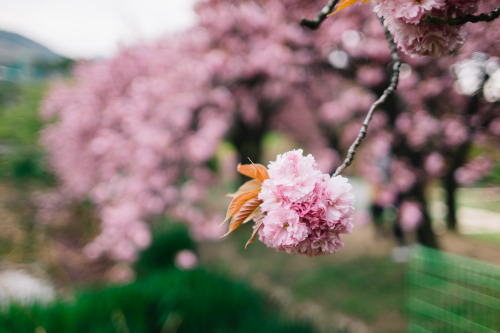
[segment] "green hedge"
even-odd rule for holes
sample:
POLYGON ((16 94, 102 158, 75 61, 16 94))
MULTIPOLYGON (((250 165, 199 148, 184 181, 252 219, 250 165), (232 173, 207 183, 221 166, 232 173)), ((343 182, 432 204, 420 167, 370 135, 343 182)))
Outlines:
POLYGON ((153 231, 153 235, 152 244, 140 254, 139 260, 135 263, 136 272, 141 276, 157 270, 163 270, 167 268, 171 268, 174 264, 175 257, 179 251, 187 249, 196 252, 196 244, 190 237, 188 228, 185 223, 175 223, 164 218, 156 221, 153 231))
POLYGON ((231 281, 224 277, 199 269, 191 271, 182 271, 171 269, 161 273, 156 273, 147 278, 125 286, 82 291, 77 294, 74 301, 60 301, 48 306, 35 305, 31 307, 12 305, 0 313, 0 332, 73 332, 179 332, 207 333, 262 332, 313 332, 312 327, 306 323, 292 322, 284 318, 275 306, 269 303, 262 295, 243 283, 231 281))
POLYGON ((61 300, 47 306, 36 304, 30 307, 12 305, 0 312, 0 332, 30 333, 91 332, 119 332, 206 333, 262 332, 305 333, 314 331, 310 324, 286 319, 276 306, 263 295, 243 282, 235 282, 220 274, 211 272, 201 268, 189 271, 182 271, 175 268, 174 261, 175 255, 180 251, 186 249, 197 251, 185 225, 166 221, 158 221, 159 227, 155 229, 152 245, 146 250, 142 252, 136 266, 139 278, 136 282, 125 286, 109 286, 101 288, 87 288, 77 291, 73 301, 61 300))

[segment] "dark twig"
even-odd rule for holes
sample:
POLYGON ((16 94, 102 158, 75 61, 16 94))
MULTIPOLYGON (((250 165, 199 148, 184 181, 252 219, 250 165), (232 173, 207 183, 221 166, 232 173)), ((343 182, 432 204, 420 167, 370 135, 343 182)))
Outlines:
POLYGON ((445 23, 452 26, 458 25, 462 25, 467 23, 488 22, 492 21, 500 16, 500 7, 497 7, 489 13, 484 13, 477 15, 467 15, 463 17, 455 18, 447 18, 434 16, 427 14, 423 15, 422 21, 426 23, 445 23))
POLYGON ((368 126, 377 107, 384 103, 390 95, 392 95, 396 89, 398 84, 400 71, 401 61, 394 41, 390 33, 384 25, 384 19, 381 17, 381 22, 384 27, 385 33, 385 37, 389 44, 392 58, 392 74, 390 83, 383 93, 371 106, 365 118, 357 137, 349 149, 345 161, 335 170, 334 176, 341 174, 345 168, 349 166, 352 162, 357 149, 366 135, 368 126))
POLYGON ((319 15, 313 20, 302 19, 301 24, 302 25, 313 30, 316 30, 332 11, 337 4, 339 0, 329 0, 328 4, 323 7, 319 15))

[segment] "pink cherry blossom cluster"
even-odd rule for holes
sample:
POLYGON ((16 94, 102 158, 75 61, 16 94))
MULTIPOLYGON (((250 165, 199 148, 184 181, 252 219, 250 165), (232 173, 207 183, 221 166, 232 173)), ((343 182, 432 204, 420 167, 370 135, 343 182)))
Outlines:
POLYGON ((221 214, 204 214, 196 207, 202 195, 195 189, 206 189, 215 176, 203 164, 212 157, 228 127, 233 108, 233 98, 226 88, 216 87, 208 89, 210 65, 196 57, 206 53, 194 50, 200 34, 193 30, 182 43, 175 38, 170 38, 171 44, 141 45, 124 50, 111 60, 97 63, 78 64, 74 73, 75 84, 57 86, 46 99, 41 113, 48 119, 57 118, 43 130, 42 139, 49 153, 49 160, 61 183, 61 198, 87 199, 94 203, 101 222, 101 233, 83 249, 88 256, 95 259, 104 254, 118 261, 135 261, 138 252, 149 245, 151 238, 149 222, 164 212, 174 215, 177 207, 184 206, 183 215, 191 224, 194 236, 218 237, 214 232, 221 214), (185 84, 178 84, 194 70, 197 74, 185 84), (178 182, 183 177, 189 178, 190 182, 178 182), (204 94, 196 95, 201 90, 206 90, 204 94))
POLYGON ((288 152, 278 156, 276 161, 268 165, 269 179, 264 180, 259 197, 262 201, 261 210, 264 214, 259 232, 260 240, 270 247, 292 254, 304 254, 311 256, 334 253, 343 245, 339 235, 352 232, 352 224, 354 195, 351 191, 352 187, 348 182, 347 178, 341 176, 331 177, 327 174, 322 174, 317 165, 312 155, 303 156, 303 151, 299 149, 288 152))
MULTIPOLYGON (((224 138, 232 141, 241 128, 289 128, 293 125, 277 120, 278 116, 295 120, 295 124, 303 124, 303 118, 290 117, 291 112, 303 116, 312 105, 324 102, 325 96, 312 94, 315 77, 312 70, 320 54, 315 48, 313 35, 303 30, 295 20, 289 20, 285 5, 275 0, 264 6, 252 1, 211 0, 198 3, 196 7, 200 24, 184 32, 164 38, 155 43, 124 48, 113 59, 77 64, 72 83, 60 83, 54 87, 42 106, 42 116, 51 122, 43 130, 42 141, 48 151, 48 159, 60 182, 59 198, 68 201, 88 200, 94 204, 101 223, 101 231, 83 250, 89 257, 96 260, 101 254, 118 261, 134 262, 138 252, 149 245, 151 237, 150 224, 159 216, 166 213, 171 219, 189 222, 192 237, 196 239, 218 238, 221 231, 218 227, 221 216, 216 203, 207 199, 210 188, 219 179, 206 165, 214 156, 224 138)), ((320 163, 328 167, 334 164, 336 156, 320 134, 300 128, 308 147, 314 146, 320 163)), ((41 221, 53 220, 63 202, 56 203, 56 197, 38 201, 41 221)), ((245 140, 258 142, 258 138, 248 136, 245 140)), ((315 119, 309 115, 308 122, 315 119)))
POLYGON ((459 17, 476 12, 480 0, 379 0, 375 8, 375 12, 385 19, 385 24, 393 36, 396 44, 405 53, 413 56, 420 55, 436 57, 446 55, 452 51, 460 44, 464 42, 466 32, 464 26, 453 26, 443 23, 428 23, 422 22, 423 16, 427 14, 435 16, 452 18, 459 17))
MULTIPOLYGON (((138 251, 149 243, 149 224, 154 217, 165 213, 176 219, 188 220, 195 237, 218 236, 217 226, 221 219, 215 208, 207 215, 209 185, 214 184, 215 176, 206 166, 228 133, 238 133, 241 125, 251 126, 253 133, 263 133, 270 129, 283 132, 294 141, 312 151, 321 170, 326 172, 341 159, 336 151, 346 150, 358 132, 368 104, 372 102, 387 80, 385 70, 390 55, 381 25, 368 5, 358 6, 356 11, 345 11, 313 33, 301 28, 297 23, 301 18, 314 16, 321 1, 285 0, 206 0, 195 5, 200 20, 197 26, 176 36, 168 36, 157 43, 124 49, 113 59, 90 64, 80 64, 71 83, 56 86, 46 100, 42 112, 48 119, 57 118, 43 130, 43 140, 49 154, 48 158, 61 183, 59 196, 47 197, 40 213, 46 222, 50 211, 62 212, 59 200, 84 199, 92 201, 102 222, 100 235, 84 251, 93 259, 104 253, 117 260, 133 261, 138 251), (346 67, 339 69, 330 58, 332 54, 341 55, 346 67)), ((402 57, 405 61, 395 103, 388 103, 374 115, 367 138, 354 165, 366 178, 382 187, 381 195, 376 199, 386 205, 397 202, 398 198, 450 171, 451 165, 463 157, 453 153, 463 142, 453 129, 461 129, 457 122, 469 126, 474 147, 486 133, 490 145, 497 146, 500 129, 497 108, 493 104, 481 102, 470 122, 464 118, 470 98, 454 92, 454 82, 449 70, 452 64, 471 57, 474 51, 482 51, 492 57, 500 57, 498 38, 500 19, 489 23, 469 24, 470 38, 457 53, 458 57, 402 57)), ((403 20, 405 14, 411 21, 422 14, 413 1, 399 11, 394 8, 403 0, 380 0, 378 5, 389 25, 410 31, 419 43, 426 39, 419 36, 436 23, 423 28, 403 20)), ((420 6, 433 15, 441 15, 444 8, 450 9, 450 16, 473 12, 478 0, 422 0, 420 6)), ((487 12, 498 4, 498 0, 483 0, 479 12, 487 12)), ((461 171, 456 175, 461 182, 471 177, 461 171)), ((249 135, 246 142, 259 142, 249 135)), ((462 164, 474 157, 469 153, 462 164)), ((435 33, 441 37, 447 29, 435 33)))

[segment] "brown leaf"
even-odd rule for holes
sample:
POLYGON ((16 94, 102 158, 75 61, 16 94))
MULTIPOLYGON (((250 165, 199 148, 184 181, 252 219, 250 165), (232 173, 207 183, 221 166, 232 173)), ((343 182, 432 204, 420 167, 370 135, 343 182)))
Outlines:
MULTIPOLYGON (((336 9, 337 10, 329 15, 332 15, 352 5, 361 0, 341 0, 339 4, 337 5, 336 9)), ((369 0, 363 0, 363 3, 365 3, 369 2, 369 0)))
POLYGON ((244 224, 252 220, 257 214, 260 210, 258 209, 254 210, 242 223, 244 224))
MULTIPOLYGON (((245 246, 245 250, 246 249, 248 245, 254 242, 259 230, 262 226, 263 220, 263 218, 259 218, 261 219, 256 219, 252 235, 250 239, 247 242, 245 246)), ((260 211, 260 209, 259 207, 259 212, 257 212, 257 215, 260 211)))
POLYGON ((263 182, 270 177, 269 176, 267 170, 264 166, 260 164, 256 164, 252 163, 253 164, 247 164, 243 165, 239 164, 237 168, 238 172, 251 178, 259 179, 262 183, 263 182))
POLYGON ((262 185, 261 181, 257 179, 253 179, 246 182, 242 185, 240 187, 236 192, 232 194, 228 194, 227 196, 231 197, 235 197, 245 192, 247 192, 255 190, 260 190, 262 185))
POLYGON ((224 219, 223 223, 225 222, 232 216, 249 200, 257 197, 260 191, 260 189, 256 189, 258 190, 248 191, 250 192, 245 192, 235 197, 231 202, 228 208, 225 220, 224 219))
POLYGON ((229 225, 229 229, 226 235, 230 233, 236 229, 257 209, 258 209, 262 201, 256 197, 254 198, 249 200, 236 212, 231 221, 229 225))

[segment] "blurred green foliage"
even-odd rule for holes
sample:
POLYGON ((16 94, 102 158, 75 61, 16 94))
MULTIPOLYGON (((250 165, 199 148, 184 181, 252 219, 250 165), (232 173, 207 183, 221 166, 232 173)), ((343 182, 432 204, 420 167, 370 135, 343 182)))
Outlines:
POLYGON ((54 61, 39 60, 32 64, 34 69, 35 69, 35 73, 38 78, 47 78, 56 76, 57 77, 70 77, 71 70, 76 61, 70 58, 63 57, 58 60, 54 61))
POLYGON ((93 290, 83 290, 77 293, 74 301, 58 301, 49 306, 35 305, 31 307, 12 305, 0 314, 0 332, 86 332, 206 332, 228 333, 239 332, 288 332, 315 332, 308 323, 292 322, 284 318, 273 304, 269 303, 263 296, 244 283, 231 281, 224 277, 201 269, 189 271, 170 270, 155 273, 148 277, 126 286, 111 286, 106 288, 93 290))
POLYGON ((153 231, 153 237, 151 245, 148 248, 141 252, 139 259, 135 265, 137 273, 140 275, 155 271, 173 267, 176 254, 180 251, 187 249, 196 252, 195 243, 189 235, 188 226, 184 223, 175 223, 163 219, 156 221, 156 226, 153 231))
POLYGON ((106 332, 162 332, 211 333, 256 332, 311 333, 316 332, 309 323, 287 319, 274 303, 270 302, 265 296, 242 281, 232 281, 223 275, 201 268, 185 271, 176 269, 173 264, 175 256, 180 250, 187 249, 195 250, 195 246, 189 235, 185 225, 158 220, 158 225, 150 248, 142 252, 137 263, 139 278, 136 282, 123 286, 95 286, 77 290, 71 300, 60 299, 48 305, 36 304, 29 306, 13 304, 0 310, 0 332, 73 332, 97 333, 106 332))
POLYGON ((17 103, 19 101, 20 89, 21 91, 19 84, 15 83, 11 81, 0 80, 0 110, 13 104, 17 103))
POLYGON ((14 144, 25 145, 33 145, 37 143, 38 137, 38 133, 42 125, 38 114, 38 110, 44 94, 47 88, 45 83, 34 83, 15 86, 8 83, 4 83, 0 85, 0 103, 1 107, 0 112, 0 140, 14 144))
POLYGON ((15 84, 10 82, 1 82, 0 87, 0 178, 23 179, 49 180, 51 177, 46 168, 45 155, 43 150, 38 143, 40 130, 42 127, 42 122, 39 116, 39 110, 40 104, 47 89, 47 85, 44 83, 15 84))

